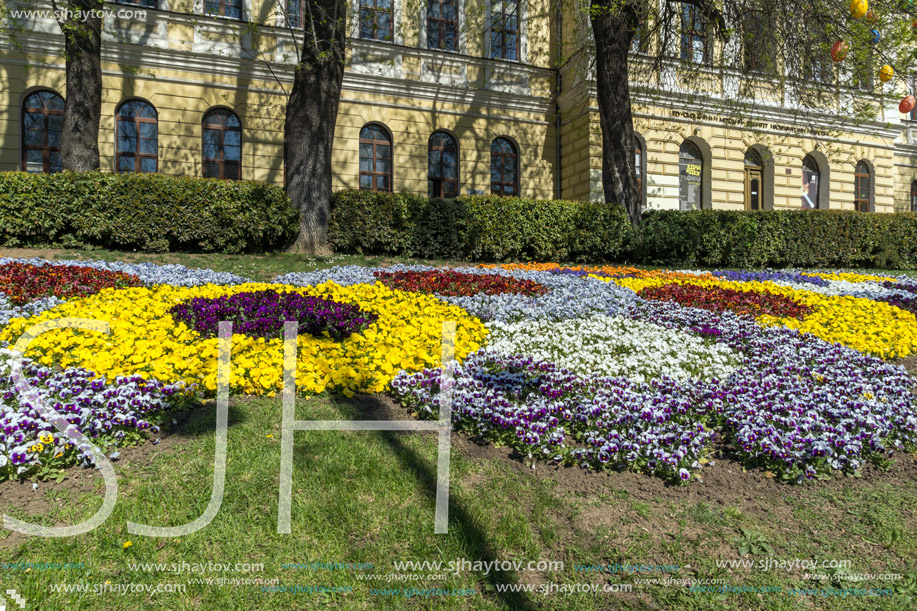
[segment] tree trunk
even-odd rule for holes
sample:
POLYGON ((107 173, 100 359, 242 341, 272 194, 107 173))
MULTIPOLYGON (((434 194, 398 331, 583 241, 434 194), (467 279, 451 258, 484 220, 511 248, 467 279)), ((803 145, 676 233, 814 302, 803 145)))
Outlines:
POLYGON ((61 160, 63 169, 81 172, 97 170, 100 166, 98 141, 101 110, 102 84, 101 57, 101 35, 103 2, 99 0, 72 0, 64 6, 73 13, 60 24, 65 36, 66 70, 66 93, 61 138, 61 160))
POLYGON ((601 129, 603 137, 602 182, 606 203, 617 203, 624 206, 633 225, 640 225, 642 199, 638 185, 635 164, 635 149, 628 76, 628 56, 637 23, 637 15, 629 3, 620 3, 613 0, 592 0, 591 22, 596 43, 596 78, 601 129))
POLYGON ((331 254, 328 238, 328 228, 332 190, 332 150, 344 71, 344 59, 347 0, 316 0, 304 12, 305 31, 314 33, 312 37, 307 34, 291 93, 287 103, 284 130, 284 157, 286 190, 293 204, 301 213, 300 231, 289 251, 313 254, 331 254))

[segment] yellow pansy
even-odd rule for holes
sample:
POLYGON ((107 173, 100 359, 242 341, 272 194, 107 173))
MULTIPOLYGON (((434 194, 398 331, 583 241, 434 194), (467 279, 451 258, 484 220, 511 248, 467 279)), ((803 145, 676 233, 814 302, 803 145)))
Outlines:
MULTIPOLYGON (((382 392, 400 368, 414 370, 440 363, 442 323, 451 320, 456 322, 455 354, 460 360, 479 347, 488 333, 482 322, 461 308, 427 295, 394 290, 380 284, 343 287, 332 282, 315 286, 299 287, 260 283, 231 286, 178 287, 163 285, 150 288, 107 290, 86 298, 71 301, 33 317, 13 319, 0 334, 0 339, 14 343, 25 330, 42 321, 73 316, 109 322, 110 335, 71 329, 54 329, 35 338, 26 355, 48 366, 85 367, 111 380, 120 375, 139 374, 166 382, 183 381, 199 385, 212 393, 216 388, 217 338, 204 338, 183 324, 175 322, 169 311, 174 305, 196 298, 210 298, 263 290, 289 291, 353 304, 378 316, 378 320, 365 331, 340 342, 301 334, 297 339, 296 379, 300 393, 315 394, 328 390, 382 392)), ((282 389, 283 340, 266 340, 235 334, 233 340, 230 389, 238 394, 273 395, 282 389)))

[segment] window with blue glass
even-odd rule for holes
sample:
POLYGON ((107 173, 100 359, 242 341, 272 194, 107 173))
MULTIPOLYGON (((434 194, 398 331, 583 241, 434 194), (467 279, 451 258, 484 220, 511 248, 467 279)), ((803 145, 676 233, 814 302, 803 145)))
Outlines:
POLYGON ((115 0, 119 4, 123 4, 140 6, 145 8, 158 9, 158 0, 115 0))
POLYGON ((202 125, 202 161, 203 165, 202 174, 204 178, 241 179, 242 144, 241 139, 241 123, 237 115, 228 109, 218 108, 209 111, 205 116, 202 125))
POLYGON ((392 139, 386 128, 378 124, 368 124, 361 129, 359 140, 359 185, 361 190, 392 192, 392 139))
POLYGON ((458 194, 458 148, 455 139, 448 133, 439 131, 432 134, 428 144, 428 195, 431 199, 435 197, 444 198, 455 198, 458 194))
POLYGON ((392 41, 393 23, 393 0, 360 0, 360 38, 365 39, 387 41, 392 41))
POLYGON ((427 42, 428 48, 433 49, 452 51, 457 51, 457 0, 430 0, 427 12, 427 42))
POLYGON ((155 108, 144 100, 130 100, 121 104, 116 111, 116 163, 118 172, 155 173, 158 169, 158 120, 155 108))
POLYGON ((519 60, 519 12, 520 4, 518 0, 493 0, 492 9, 492 16, 490 54, 491 58, 511 60, 519 60))
POLYGON ((681 44, 680 55, 681 59, 697 63, 708 63, 710 59, 710 53, 707 20, 699 8, 695 5, 683 2, 681 20, 681 44))
POLYGON ((241 0, 204 0, 204 15, 223 17, 234 19, 241 20, 241 0))
POLYGON ((512 142, 506 138, 497 138, 492 142, 491 149, 491 193, 497 195, 518 196, 518 157, 516 148, 512 142))
POLYGON ((54 91, 42 90, 30 94, 24 101, 22 111, 23 141, 21 170, 32 173, 55 173, 61 171, 61 162, 60 145, 64 108, 64 99, 54 91))

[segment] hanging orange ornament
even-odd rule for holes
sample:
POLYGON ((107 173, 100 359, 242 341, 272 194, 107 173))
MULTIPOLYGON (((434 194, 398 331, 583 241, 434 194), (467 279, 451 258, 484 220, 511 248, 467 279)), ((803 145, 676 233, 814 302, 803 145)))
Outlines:
POLYGON ((913 95, 908 95, 902 99, 899 105, 899 112, 903 114, 908 114, 914 110, 917 105, 917 98, 913 95))
POLYGON ((840 62, 847 56, 849 49, 846 43, 842 40, 838 40, 832 45, 831 52, 832 59, 836 62, 840 62))

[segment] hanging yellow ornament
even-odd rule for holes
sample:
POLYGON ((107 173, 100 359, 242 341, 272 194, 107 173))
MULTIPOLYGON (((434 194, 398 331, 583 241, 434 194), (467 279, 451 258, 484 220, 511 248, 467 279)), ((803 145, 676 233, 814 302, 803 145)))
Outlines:
POLYGON ((859 19, 865 17, 869 9, 867 0, 852 0, 850 4, 850 12, 852 17, 859 19))
POLYGON ((891 80, 894 76, 894 72, 893 67, 887 64, 882 66, 879 72, 879 77, 882 82, 887 82, 891 80))

